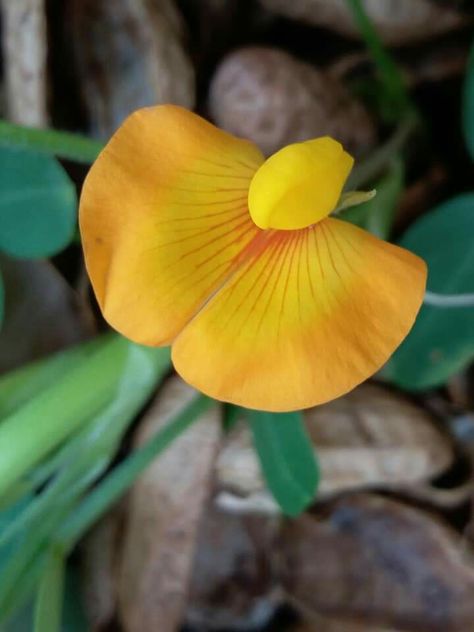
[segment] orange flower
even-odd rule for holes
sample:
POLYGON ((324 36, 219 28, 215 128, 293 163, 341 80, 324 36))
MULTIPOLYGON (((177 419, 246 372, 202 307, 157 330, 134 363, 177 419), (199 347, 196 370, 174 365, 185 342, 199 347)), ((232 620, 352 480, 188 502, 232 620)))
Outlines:
POLYGON ((89 172, 81 198, 80 223, 87 268, 103 315, 114 328, 135 342, 156 346, 172 344, 172 358, 177 371, 189 383, 214 398, 257 409, 288 411, 314 406, 342 395, 377 371, 408 333, 423 300, 427 268, 422 260, 403 249, 380 240, 349 223, 328 216, 340 202, 344 205, 365 198, 357 193, 340 195, 354 161, 337 142, 327 137, 289 146, 265 161, 257 146, 221 131, 195 114, 175 106, 157 106, 135 112, 114 135, 89 172))

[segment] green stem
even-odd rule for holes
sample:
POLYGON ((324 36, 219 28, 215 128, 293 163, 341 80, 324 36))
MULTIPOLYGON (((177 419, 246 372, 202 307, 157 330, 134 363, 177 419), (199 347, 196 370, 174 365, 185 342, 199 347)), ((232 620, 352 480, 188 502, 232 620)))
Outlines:
POLYGON ((346 0, 361 34, 369 51, 379 71, 382 83, 388 97, 392 101, 398 116, 406 110, 413 110, 414 108, 405 86, 403 78, 397 66, 383 45, 378 34, 364 8, 361 0, 346 0))
POLYGON ((409 114, 400 123, 391 137, 382 145, 374 151, 368 158, 357 165, 350 176, 347 185, 347 190, 355 190, 365 187, 374 181, 390 164, 403 148, 417 127, 418 123, 418 119, 414 116, 409 114))
POLYGON ((170 424, 160 431, 145 445, 137 450, 128 458, 113 470, 105 480, 88 495, 73 515, 60 530, 54 540, 65 553, 69 552, 76 543, 103 514, 117 501, 136 479, 153 461, 163 451, 213 404, 212 400, 203 395, 198 395, 170 424))
POLYGON ((0 145, 12 147, 17 147, 54 155, 66 159, 87 164, 93 163, 105 144, 100 141, 88 138, 77 134, 49 129, 38 129, 21 126, 0 119, 0 145))

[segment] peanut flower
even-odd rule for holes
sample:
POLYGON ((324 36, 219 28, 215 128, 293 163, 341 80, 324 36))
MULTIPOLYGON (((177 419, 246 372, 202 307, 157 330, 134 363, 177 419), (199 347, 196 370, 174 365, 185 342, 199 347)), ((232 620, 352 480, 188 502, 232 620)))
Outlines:
POLYGON ((349 391, 383 365, 410 330, 422 302, 426 278, 425 262, 406 250, 383 241, 349 223, 329 216, 336 208, 365 199, 364 193, 340 194, 354 161, 333 138, 325 137, 288 146, 266 160, 258 148, 250 142, 232 136, 183 108, 167 105, 143 109, 130 116, 112 138, 91 169, 84 185, 80 209, 80 223, 87 268, 102 312, 111 326, 132 340, 150 346, 172 345, 172 357, 176 370, 189 383, 214 398, 257 409, 280 411, 302 409, 331 400, 349 391))

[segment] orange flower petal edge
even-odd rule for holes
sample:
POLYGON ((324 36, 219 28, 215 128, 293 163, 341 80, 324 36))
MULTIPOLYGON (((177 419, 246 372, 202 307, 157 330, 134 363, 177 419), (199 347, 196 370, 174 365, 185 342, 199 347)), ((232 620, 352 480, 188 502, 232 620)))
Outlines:
MULTIPOLYGON (((89 172, 81 197, 80 225, 87 268, 103 315, 114 328, 136 342, 152 345, 173 344, 172 355, 176 369, 186 381, 212 397, 255 409, 286 411, 307 408, 339 396, 355 387, 382 366, 408 333, 423 300, 427 270, 423 260, 348 223, 329 217, 295 230, 259 229, 249 216, 248 199, 252 181, 265 161, 260 151, 251 143, 231 136, 192 113, 177 106, 155 106, 134 113, 115 134, 89 172)), ((350 160, 343 158, 340 175, 332 178, 335 187, 342 187, 350 160)), ((287 223, 281 201, 285 192, 278 182, 278 224, 287 223)), ((311 208, 304 194, 304 217, 310 218, 311 208)), ((266 170, 265 185, 271 194, 271 171, 266 170)), ((260 192, 252 191, 256 214, 260 192)), ((294 164, 301 164, 300 155, 292 149, 294 164)), ((307 164, 314 164, 313 158, 303 155, 307 164)), ((270 217, 271 209, 262 211, 270 217)))
POLYGON ((259 150, 249 142, 237 139, 186 110, 176 106, 158 106, 137 111, 129 117, 111 139, 94 164, 86 179, 80 201, 80 227, 87 269, 99 304, 106 320, 123 335, 139 343, 155 346, 169 344, 211 295, 219 288, 230 273, 242 252, 252 241, 259 231, 247 213, 247 196, 250 182, 263 157, 259 150))

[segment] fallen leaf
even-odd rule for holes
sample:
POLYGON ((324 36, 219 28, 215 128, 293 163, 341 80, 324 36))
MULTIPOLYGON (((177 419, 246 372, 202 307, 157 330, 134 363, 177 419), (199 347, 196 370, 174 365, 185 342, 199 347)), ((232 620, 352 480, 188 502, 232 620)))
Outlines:
POLYGON ((163 103, 172 103, 192 108, 195 100, 194 71, 183 46, 184 34, 184 25, 175 3, 170 0, 151 2, 147 0, 115 0, 111 3, 107 0, 73 0, 73 40, 83 96, 93 133, 101 137, 108 138, 131 112, 141 107, 163 103))
POLYGON ((119 548, 122 522, 123 518, 124 503, 121 503, 104 517, 92 530, 81 544, 81 579, 84 607, 91 632, 99 632, 107 629, 113 620, 117 603, 117 555, 119 548))
POLYGON ((290 598, 305 610, 327 616, 342 617, 373 625, 399 627, 403 629, 436 632, 464 632, 474 629, 474 567, 459 535, 433 515, 382 497, 366 494, 360 494, 340 499, 317 516, 306 515, 286 525, 280 542, 281 576, 283 586, 290 598))
POLYGON ((369 383, 361 386, 345 396, 322 406, 310 409, 306 415, 308 430, 318 451, 322 473, 320 496, 325 496, 344 491, 377 486, 400 489, 435 478, 447 469, 453 461, 453 446, 449 438, 438 429, 432 416, 422 408, 382 387, 369 383))
POLYGON ((336 617, 325 617, 314 614, 310 619, 299 624, 294 628, 290 632, 413 632, 405 628, 403 630, 390 627, 380 627, 379 625, 373 626, 364 622, 363 623, 350 621, 336 617))
MULTIPOLYGON (((131 490, 128 502, 128 517, 124 534, 124 542, 119 577, 119 616, 126 632, 175 632, 183 618, 198 528, 210 487, 214 461, 220 439, 220 411, 217 405, 204 414, 161 455, 146 471, 131 490)), ((166 425, 173 416, 196 396, 196 392, 176 377, 166 383, 138 428, 134 442, 138 446, 144 444, 149 438, 166 425)))
POLYGON ((87 339, 93 332, 93 327, 88 314, 78 297, 51 263, 41 260, 37 261, 14 259, 0 256, 0 267, 5 287, 5 319, 0 330, 0 373, 13 369, 32 360, 46 356, 56 351, 87 339))
POLYGON ((196 549, 186 619, 188 624, 202 630, 236 629, 240 630, 255 629, 267 624, 280 602, 280 596, 276 581, 275 570, 272 560, 276 537, 280 522, 275 517, 245 516, 223 510, 213 503, 206 510, 200 529, 196 549))
MULTIPOLYGON (((304 411, 307 427, 315 447, 321 472, 321 479, 317 497, 322 500, 343 492, 376 487, 400 491, 415 487, 420 492, 432 490, 428 482, 446 470, 452 462, 454 456, 452 442, 437 428, 431 415, 416 405, 384 388, 371 384, 365 384, 333 402, 304 411)), ((265 487, 253 446, 251 433, 245 424, 240 424, 227 437, 216 461, 216 476, 218 488, 222 493, 232 493, 235 499, 234 506, 240 505, 242 512, 257 511, 267 512, 277 509, 265 487)), ((229 506, 229 496, 220 496, 220 502, 229 506)))

